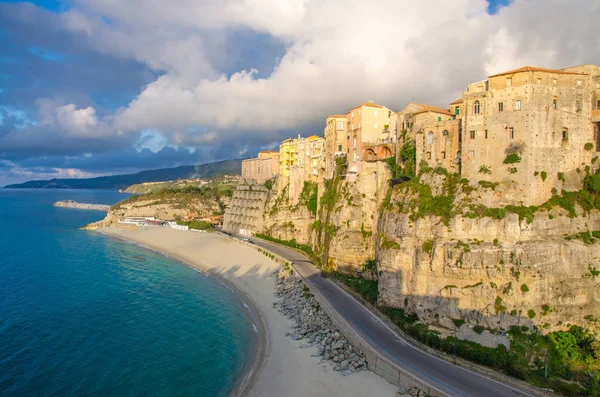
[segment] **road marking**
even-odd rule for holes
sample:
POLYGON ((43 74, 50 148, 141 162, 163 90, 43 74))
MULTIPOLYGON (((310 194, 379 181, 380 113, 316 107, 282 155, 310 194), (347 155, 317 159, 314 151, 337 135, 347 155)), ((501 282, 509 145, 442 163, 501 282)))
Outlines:
POLYGON ((420 352, 441 362, 448 364, 465 371, 496 383, 506 387, 519 393, 523 395, 531 397, 535 397, 535 396, 514 387, 491 378, 463 367, 452 363, 446 360, 442 359, 423 350, 418 347, 413 345, 395 331, 376 315, 369 308, 365 306, 357 300, 351 295, 335 283, 330 280, 326 279, 328 281, 338 289, 350 298, 360 306, 366 310, 380 323, 408 346, 420 352))

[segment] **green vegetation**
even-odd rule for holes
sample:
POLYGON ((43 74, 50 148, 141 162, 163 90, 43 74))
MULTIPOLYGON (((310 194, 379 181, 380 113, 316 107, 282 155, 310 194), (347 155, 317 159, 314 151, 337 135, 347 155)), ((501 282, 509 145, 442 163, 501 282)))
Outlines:
POLYGON ((176 223, 180 225, 187 225, 190 229, 203 230, 207 230, 212 229, 212 225, 210 222, 193 220, 194 221, 187 221, 177 220, 176 223))
POLYGON ((298 206, 304 205, 315 217, 317 212, 317 201, 318 193, 317 188, 318 190, 317 184, 312 182, 304 181, 304 185, 299 198, 298 206))
POLYGON ((143 207, 164 204, 176 209, 184 209, 192 213, 196 212, 199 205, 213 206, 218 203, 219 210, 211 214, 200 214, 203 215, 219 215, 224 213, 225 208, 224 197, 231 197, 232 193, 230 188, 222 186, 208 185, 198 186, 191 184, 176 188, 177 187, 166 188, 146 194, 140 195, 133 195, 122 201, 112 206, 110 210, 118 210, 127 205, 133 205, 143 207))
POLYGON ((492 172, 490 168, 486 165, 482 165, 479 169, 478 172, 484 174, 492 174, 492 172))
POLYGON ((584 231, 574 235, 565 237, 566 240, 579 240, 583 241, 587 246, 596 242, 600 239, 600 230, 592 231, 587 230, 589 231, 584 231))
POLYGON ((378 304, 377 303, 378 293, 378 280, 369 280, 364 278, 358 277, 353 276, 338 272, 331 271, 326 273, 327 276, 334 278, 342 282, 359 295, 368 302, 374 305, 378 304))
POLYGON ((460 328, 466 322, 462 319, 454 319, 452 320, 456 328, 460 328))
POLYGON ((422 250, 424 253, 431 254, 433 250, 433 241, 429 240, 426 240, 422 245, 422 250))
POLYGON ((269 179, 265 181, 263 185, 269 190, 272 190, 273 186, 273 179, 269 179))
POLYGON ((481 186, 486 189, 490 189, 495 190, 496 188, 499 184, 498 182, 493 182, 482 180, 481 180, 477 183, 481 186))
POLYGON ((536 314, 534 310, 533 309, 529 309, 527 313, 529 318, 532 319, 536 317, 536 314))
POLYGON ((513 164, 520 163, 521 159, 521 157, 516 153, 512 153, 507 155, 503 162, 505 164, 513 164))
POLYGON ((566 183, 566 179, 565 176, 563 172, 558 172, 557 175, 558 180, 564 183, 565 181, 566 183))
POLYGON ((589 142, 584 145, 584 149, 587 151, 591 151, 594 147, 594 144, 590 142, 589 142))
POLYGON ((542 181, 545 181, 547 178, 547 173, 545 171, 541 171, 541 177, 542 181))
POLYGON ((529 288, 527 284, 522 284, 520 288, 523 293, 525 293, 529 292, 529 288))
POLYGON ((549 305, 545 304, 543 304, 542 307, 542 316, 543 316, 547 315, 550 311, 550 309, 549 305))
POLYGON ((473 328, 473 331, 479 334, 482 334, 485 329, 483 326, 479 325, 475 325, 473 328))
POLYGON ((264 234, 256 233, 254 236, 262 239, 280 244, 286 246, 303 251, 307 254, 312 258, 314 257, 314 253, 311 246, 297 243, 295 239, 289 240, 283 240, 264 234))
POLYGON ((400 244, 394 241, 395 240, 388 239, 383 233, 380 237, 380 247, 383 249, 399 249, 401 248, 400 244))

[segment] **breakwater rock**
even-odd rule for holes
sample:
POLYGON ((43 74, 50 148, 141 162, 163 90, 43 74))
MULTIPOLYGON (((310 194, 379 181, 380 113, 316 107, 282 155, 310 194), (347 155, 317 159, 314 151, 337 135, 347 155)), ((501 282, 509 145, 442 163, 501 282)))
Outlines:
POLYGON ((347 338, 337 329, 328 316, 321 308, 318 302, 301 279, 294 276, 289 269, 282 268, 277 277, 275 292, 280 301, 276 302, 279 311, 290 319, 295 320, 296 324, 295 331, 288 336, 295 340, 306 340, 308 344, 304 344, 299 347, 315 346, 317 350, 313 355, 331 363, 334 370, 339 371, 344 375, 349 375, 354 372, 367 370, 366 358, 360 350, 351 344, 347 338))
POLYGON ((63 201, 54 202, 53 206, 60 207, 80 209, 91 210, 96 210, 106 212, 110 211, 111 205, 100 204, 80 203, 73 200, 65 200, 63 201))

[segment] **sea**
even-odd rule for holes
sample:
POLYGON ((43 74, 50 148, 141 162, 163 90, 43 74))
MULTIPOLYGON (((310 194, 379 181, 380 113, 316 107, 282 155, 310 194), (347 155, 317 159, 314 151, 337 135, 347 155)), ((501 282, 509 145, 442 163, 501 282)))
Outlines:
POLYGON ((179 262, 147 249, 78 228, 104 217, 104 212, 53 207, 55 201, 68 199, 90 203, 113 204, 128 196, 114 191, 25 189, 0 189, 0 396, 227 396, 240 376, 248 356, 252 328, 247 320, 244 305, 221 282, 179 262))

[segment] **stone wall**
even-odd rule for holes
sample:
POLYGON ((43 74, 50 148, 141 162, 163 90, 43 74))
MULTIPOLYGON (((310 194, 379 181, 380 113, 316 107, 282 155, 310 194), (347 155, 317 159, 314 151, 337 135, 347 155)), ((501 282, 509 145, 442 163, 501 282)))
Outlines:
POLYGON ((247 181, 240 184, 234 192, 230 204, 225 213, 223 221, 223 229, 230 232, 251 235, 261 231, 263 226, 263 216, 265 205, 269 192, 267 188, 263 185, 256 184, 250 181, 247 181))

